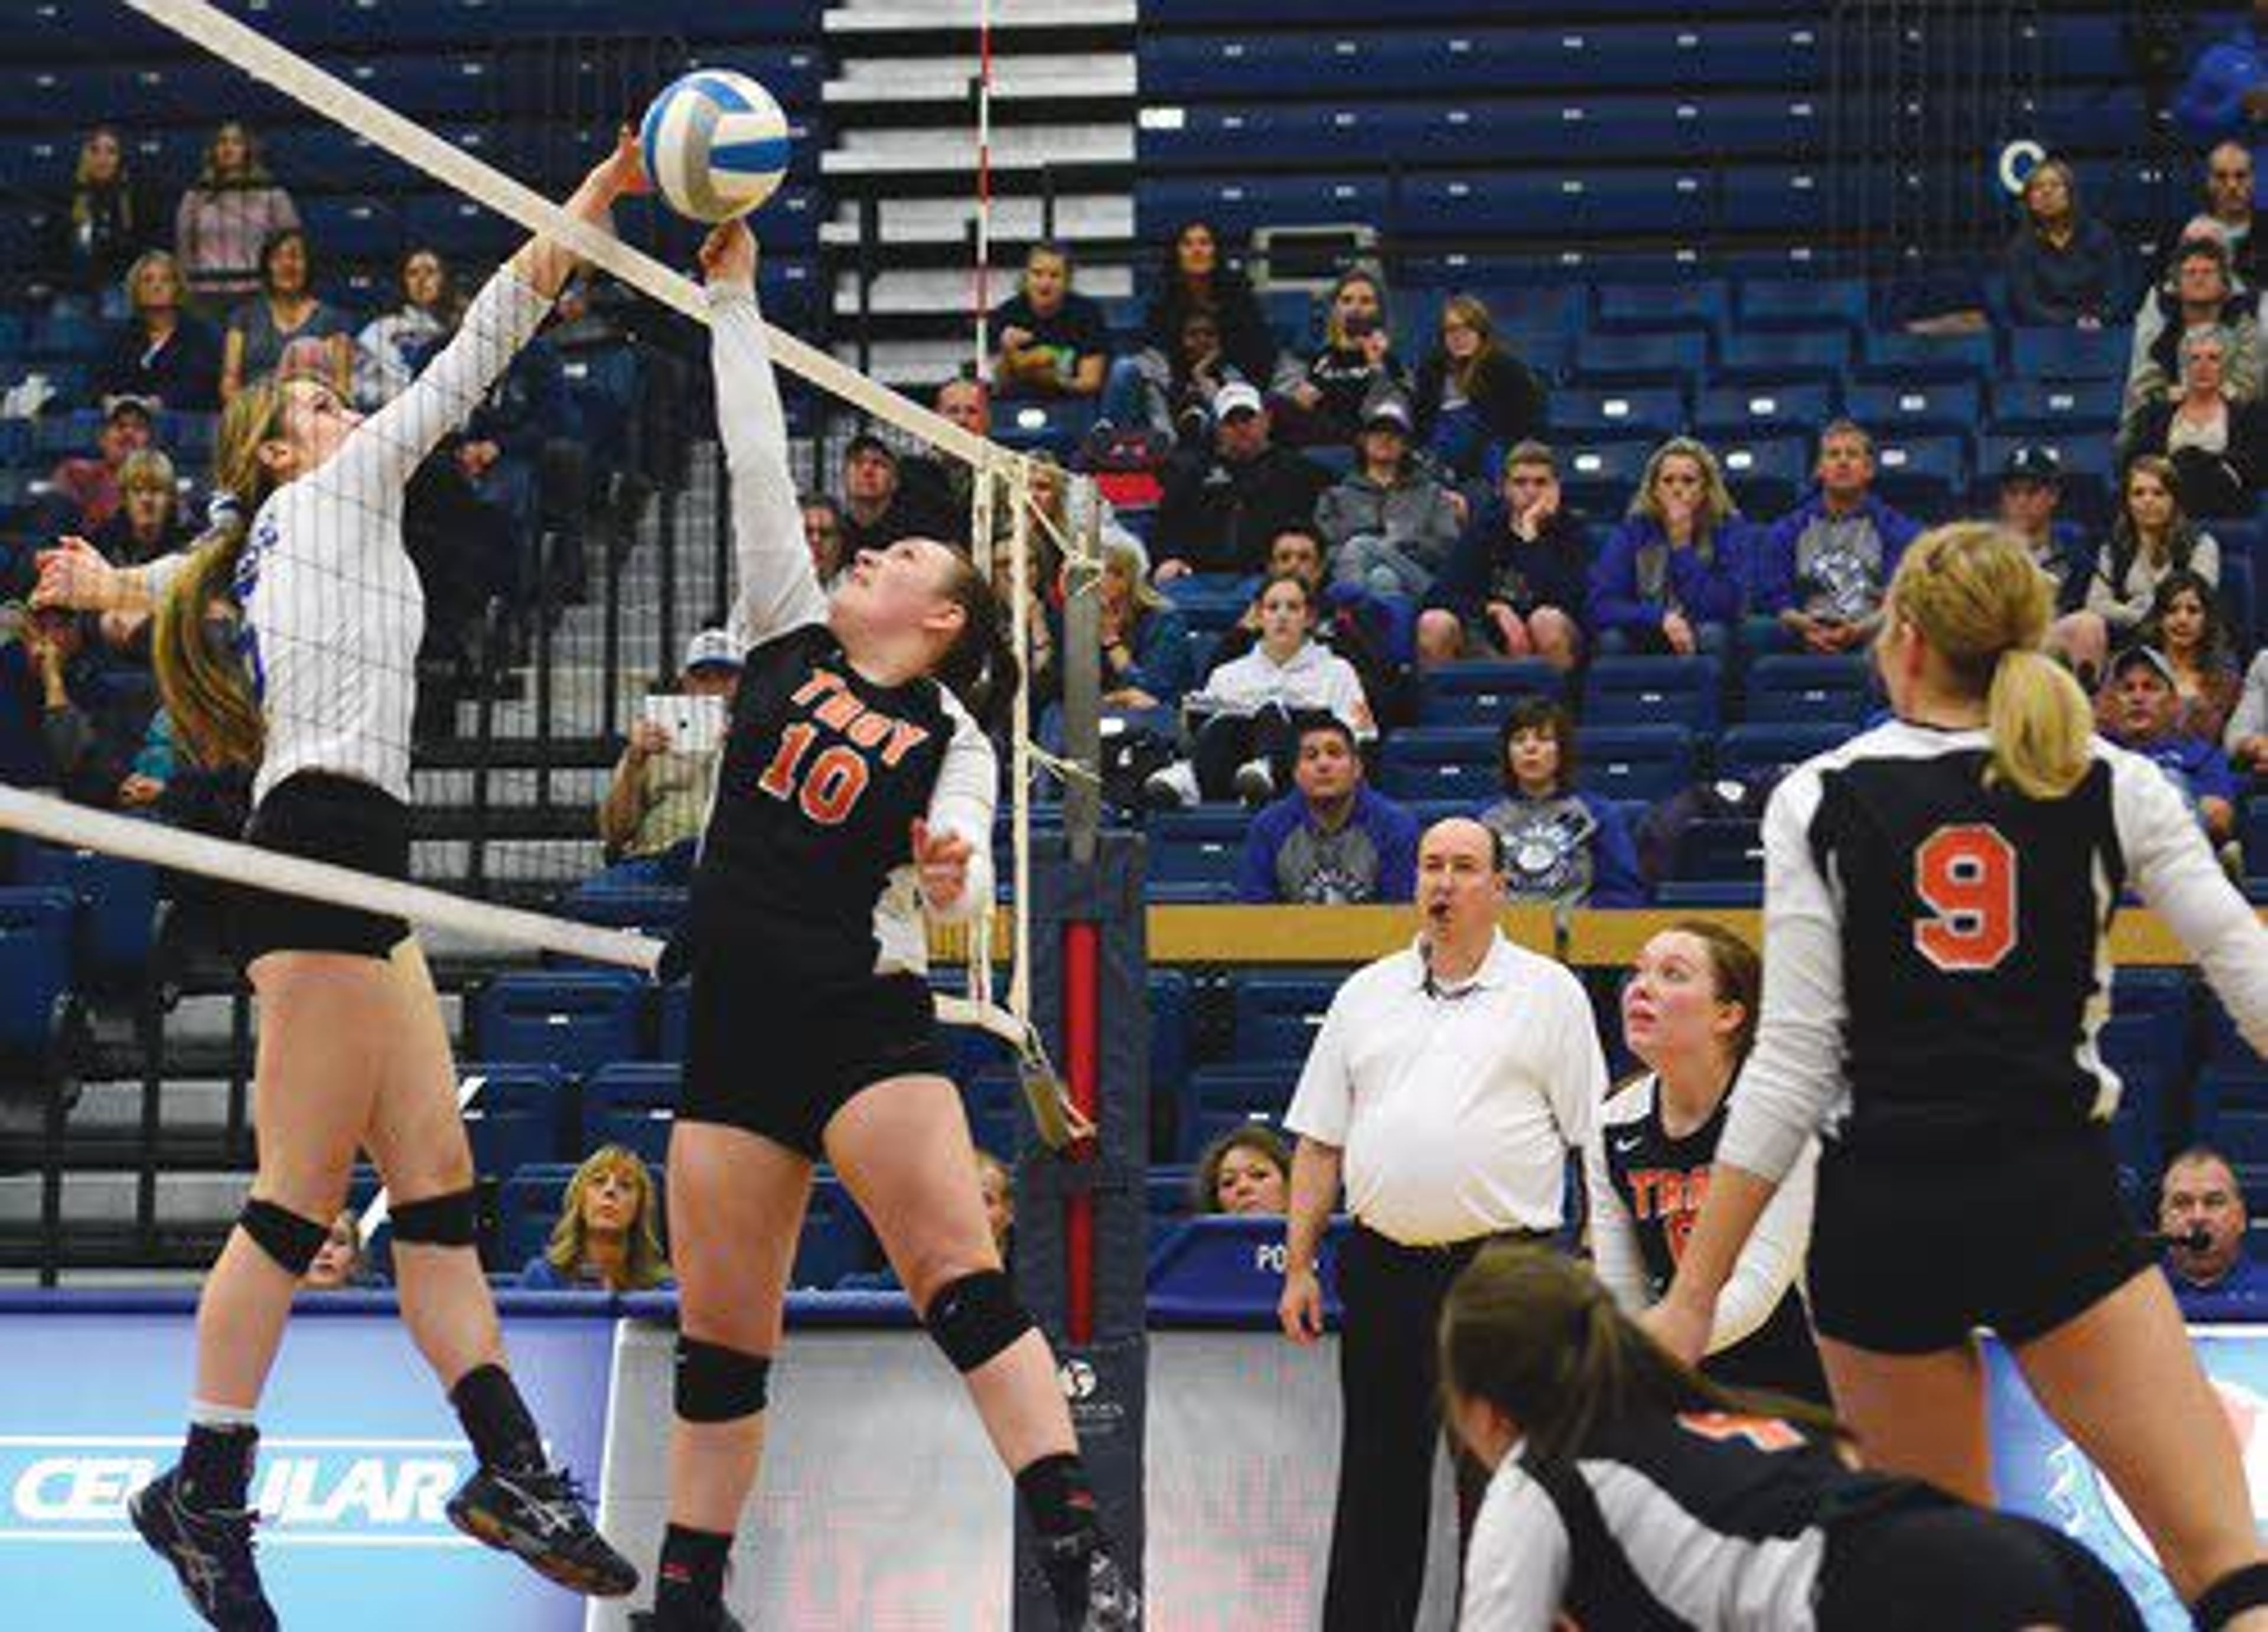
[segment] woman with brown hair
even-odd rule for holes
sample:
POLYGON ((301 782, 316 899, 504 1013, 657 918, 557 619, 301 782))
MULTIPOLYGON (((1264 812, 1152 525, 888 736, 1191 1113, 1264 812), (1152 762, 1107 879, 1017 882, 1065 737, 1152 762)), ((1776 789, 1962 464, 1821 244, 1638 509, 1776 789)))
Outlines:
POLYGON ((150 250, 136 258, 123 277, 129 315, 98 377, 97 388, 104 397, 127 395, 152 400, 173 412, 209 412, 217 408, 221 342, 212 330, 185 309, 186 290, 179 261, 166 250, 150 250))
POLYGON ((2219 576, 2219 546, 2211 533, 2198 529, 2183 510, 2176 469, 2167 458, 2145 454, 2132 460, 2122 477, 2119 513, 2088 584, 2083 610, 2101 622, 2107 648, 2122 646, 2148 614, 2160 582, 2175 570, 2187 570, 2217 585, 2219 576))
POLYGON ((1754 531, 1739 513, 1714 453, 1694 437, 1676 437, 1660 445, 1649 458, 1625 519, 1603 545, 1590 576, 1590 612, 1601 654, 1661 653, 1683 656, 1720 650, 1746 606, 1754 531))
POLYGON ((107 124, 93 126, 84 138, 76 160, 68 202, 56 219, 58 280, 67 288, 88 293, 112 295, 128 266, 156 239, 157 213, 132 173, 120 131, 107 124))
POLYGON ((1416 379, 1415 405, 1418 437, 1425 451, 1461 482, 1480 478, 1489 448, 1506 449, 1545 435, 1546 393, 1535 373, 1500 345, 1489 309, 1478 297, 1461 293, 1447 299, 1440 318, 1439 343, 1420 365, 1416 379))
MULTIPOLYGON (((291 1312, 292 1293, 340 1207, 358 1148, 371 1152, 393 1196, 394 1260, 403 1319, 459 1413, 479 1466, 446 1506, 454 1525, 576 1592, 618 1597, 636 1585, 637 1573, 594 1532, 572 1476, 549 1466, 541 1437, 505 1366, 499 1322, 476 1253, 477 1200, 446 1026, 425 961, 405 921, 250 889, 239 902, 234 935, 261 1011, 254 1097, 259 1162, 248 1201, 200 1297, 192 1422, 182 1460, 136 1495, 130 1514, 144 1540, 171 1562, 195 1608, 214 1625, 249 1632, 276 1626, 254 1558, 247 1492, 257 1447, 256 1414, 291 1312)), ((302 377, 246 385, 222 415, 215 470, 231 508, 193 551, 120 570, 77 540, 42 557, 39 600, 86 610, 155 609, 153 655, 166 712, 201 766, 255 768, 251 843, 400 880, 410 871, 410 731, 424 603, 400 525, 410 474, 532 338, 575 263, 568 250, 539 238, 491 277, 453 342, 399 398, 364 421, 325 381, 302 377)), ((577 218, 603 227, 615 198, 642 185, 628 132, 564 206, 577 218)))
POLYGON ((1984 1511, 1920 1483, 1846 1467, 1832 1420, 1816 1409, 1732 1393, 1665 1353, 1620 1310, 1609 1290, 1580 1263, 1526 1244, 1487 1246, 1452 1286, 1439 1334, 1446 1417, 1469 1451, 1492 1472, 1467 1552, 1462 1632, 1543 1632, 1569 1625, 1605 1628, 1691 1628, 1700 1632, 1774 1632, 1801 1626, 1829 1632, 1896 1632, 1933 1625, 1976 1632, 2139 1632, 2144 1623, 2108 1569, 2077 1542, 2033 1520, 1984 1511))
POLYGON ((660 1207, 652 1174, 637 1154, 622 1145, 608 1144, 594 1151, 578 1167, 563 1197, 561 1213, 545 1248, 521 1270, 520 1286, 541 1290, 600 1290, 617 1293, 647 1290, 670 1283, 673 1278, 659 1241, 660 1207))
POLYGON ((2050 584, 2015 536, 1984 524, 1955 524, 1922 535, 1894 575, 1875 659, 1896 717, 1793 770, 1773 791, 1764 819, 1766 984, 1759 1032, 1716 1152, 1707 1199, 1651 1328, 1681 1358, 1704 1353, 1741 1251, 1814 1137, 1822 1142, 1808 1279, 1810 1312, 1835 1400, 1867 1462, 1983 1503, 1993 1499, 1980 1327, 1993 1328, 2040 1403, 2105 1474, 2147 1535, 2200 1628, 2268 1625, 2268 1580, 2238 1447, 2167 1287, 2123 1206, 2109 1130, 2121 1085, 2098 1059, 2106 936, 2124 890, 2135 890, 2191 952, 2253 1047, 2268 1046, 2268 933, 2229 883, 2171 782, 2152 762, 2095 738, 2089 703, 2070 674, 2041 650, 2051 614, 2050 584))
POLYGON ((2073 169, 2061 159, 2049 158, 2040 161, 2024 178, 2021 198, 2024 219, 2005 250, 2010 315, 2019 325, 2098 327, 2122 320, 2125 308, 2122 265, 2125 257, 2111 228, 2081 210, 2073 169))
POLYGON ((299 226, 299 216, 289 194, 274 181, 264 163, 258 140, 245 123, 232 120, 221 123, 206 149, 197 178, 184 193, 177 210, 174 249, 194 298, 207 311, 217 311, 255 292, 260 285, 259 249, 275 232, 299 226))
MULTIPOLYGON (((1646 1069, 1609 1094, 1586 1143, 1587 1188, 1592 1202, 1591 1243, 1599 1274, 1627 1312, 1639 1314, 1666 1291, 1703 1202, 1736 1078, 1754 1043, 1762 983, 1762 962, 1749 943, 1716 923, 1690 919, 1654 934, 1640 950, 1621 996, 1623 1038, 1646 1069)), ((1808 1150, 1743 1253, 1719 1307, 1701 1370, 1717 1381, 1825 1403, 1828 1389, 1798 1286, 1809 1233, 1816 1148, 1808 1150)))

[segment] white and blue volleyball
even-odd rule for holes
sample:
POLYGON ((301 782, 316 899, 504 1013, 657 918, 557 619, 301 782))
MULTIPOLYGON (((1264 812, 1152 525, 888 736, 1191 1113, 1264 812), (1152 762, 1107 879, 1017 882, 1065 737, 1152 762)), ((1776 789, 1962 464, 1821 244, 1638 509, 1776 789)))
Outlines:
POLYGON ((790 158, 787 119, 773 97, 761 84, 745 75, 720 70, 703 70, 681 77, 656 97, 641 123, 640 142, 645 171, 666 202, 681 215, 712 224, 741 216, 764 202, 781 184, 790 158))

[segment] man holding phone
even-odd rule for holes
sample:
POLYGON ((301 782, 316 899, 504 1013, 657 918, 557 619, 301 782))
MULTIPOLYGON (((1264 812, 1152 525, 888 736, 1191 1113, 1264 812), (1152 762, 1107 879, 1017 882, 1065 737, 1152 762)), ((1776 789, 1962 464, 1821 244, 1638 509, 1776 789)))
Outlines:
POLYGON ((711 628, 696 633, 687 645, 678 691, 648 696, 643 714, 631 726, 626 746, 598 813, 598 827, 611 864, 578 889, 572 898, 579 902, 591 893, 638 886, 686 885, 715 783, 727 716, 741 673, 742 654, 725 629, 711 628))

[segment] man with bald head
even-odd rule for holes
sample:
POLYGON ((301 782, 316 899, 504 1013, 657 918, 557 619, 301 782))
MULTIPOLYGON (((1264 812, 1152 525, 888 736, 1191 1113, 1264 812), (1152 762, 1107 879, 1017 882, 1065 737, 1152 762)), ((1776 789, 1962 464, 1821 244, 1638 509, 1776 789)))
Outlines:
POLYGON ((1338 1490, 1323 1621, 1326 1632, 1398 1632, 1413 1625, 1423 1592, 1433 1459, 1440 1437, 1434 1334, 1442 1301, 1454 1275, 1491 1239, 1551 1239, 1566 1221, 1566 1153, 1582 1144, 1607 1082, 1589 1002, 1564 966, 1513 945, 1498 929, 1507 880, 1498 839, 1476 820, 1459 817, 1434 824, 1419 840, 1416 893, 1418 930, 1413 945, 1356 971, 1334 996, 1285 1121, 1298 1136, 1287 1227, 1287 1275, 1278 1314, 1291 1340, 1311 1345, 1322 1333, 1322 1298, 1314 1266, 1323 1232, 1344 1186, 1353 1227, 1337 1256, 1343 1425, 1338 1490))

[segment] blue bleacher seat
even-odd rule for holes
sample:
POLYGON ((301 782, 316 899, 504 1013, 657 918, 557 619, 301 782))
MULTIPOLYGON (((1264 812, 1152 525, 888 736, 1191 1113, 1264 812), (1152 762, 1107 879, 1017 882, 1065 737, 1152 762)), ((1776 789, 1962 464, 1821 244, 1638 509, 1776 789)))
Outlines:
POLYGON ((1304 1061, 1341 981, 1340 974, 1241 974, 1234 985, 1233 1058, 1240 1064, 1304 1061))
POLYGON ((1580 725, 1576 739, 1579 785, 1587 791, 1621 799, 1659 800, 1693 781, 1695 755, 1693 733, 1682 725, 1580 725))
POLYGON ((1876 436, 1876 489, 1885 501, 1918 519, 1933 520, 1947 515, 1970 488, 1969 455, 1964 438, 1953 436, 1876 436))
POLYGON ((1278 1125, 1289 1106, 1301 1067, 1296 1060, 1201 1066, 1190 1072, 1185 1115, 1177 1124, 1177 1159, 1192 1162, 1212 1138, 1244 1122, 1257 1120, 1278 1125))
POLYGON ((1493 797, 1501 788, 1501 770, 1498 762, 1496 730, 1485 727, 1418 727, 1400 731, 1388 737, 1381 754, 1379 780, 1382 790, 1396 799, 1468 799, 1477 802, 1493 797))
POLYGON ((479 1051, 485 1058, 508 1062, 552 1062, 571 1076, 585 1077, 608 1062, 637 1058, 639 1051, 639 1015, 644 982, 628 971, 610 971, 512 972, 500 975, 480 992, 474 1007, 474 1033, 479 1051))
POLYGON ((529 1165, 551 1161, 558 1156, 556 1130, 551 1115, 487 1108, 476 1101, 464 1109, 462 1121, 471 1150, 475 1173, 484 1178, 500 1178, 529 1165))
POLYGON ((1673 389, 1574 386, 1552 393, 1549 410, 1553 435, 1563 441, 1592 444, 1624 438, 1655 444, 1685 429, 1686 414, 1683 393, 1673 389))
POLYGON ((581 1146, 585 1151, 610 1143, 624 1145, 652 1165, 666 1160, 667 1143, 681 1088, 681 1073, 679 1065, 617 1061, 597 1070, 583 1084, 580 1124, 581 1146))
POLYGON ((632 929, 666 938, 682 921, 689 899, 689 890, 684 886, 624 885, 601 887, 595 885, 575 892, 562 903, 561 910, 581 922, 619 928, 632 929))
POLYGON ((157 870, 147 864, 122 859, 95 851, 26 842, 18 859, 18 882, 69 891, 77 905, 72 953, 76 982, 81 989, 111 994, 140 990, 152 971, 152 955, 160 927, 157 870))
POLYGON ((1758 657, 1749 665, 1745 680, 1745 719, 1754 724, 1799 724, 1809 721, 1838 723, 1856 727, 1877 705, 1874 691, 1872 665, 1867 658, 1851 656, 1776 653, 1758 657))
POLYGON ((1702 655, 1689 658, 1638 656, 1602 658, 1594 661, 1587 675, 1581 717, 1586 724, 1595 725, 1678 724, 1695 731, 1713 730, 1719 720, 1722 675, 1716 658, 1702 655))
POLYGON ((1734 310, 1738 326, 1750 331, 1778 329, 1814 330, 1840 327, 1855 332, 1867 327, 1868 294, 1864 283, 1846 279, 1778 278, 1747 280, 1741 285, 1734 310))
POLYGON ((1723 217, 1727 226, 1742 231, 1801 231, 1816 226, 1826 212, 1830 183, 1829 173, 1813 165, 1738 165, 1726 172, 1723 180, 1723 217))
POLYGON ((1867 332, 1855 377, 1869 382, 1896 384, 1956 381, 1979 382, 1993 377, 1996 368, 1992 335, 1986 334, 1941 335, 1917 334, 1896 329, 1875 328, 1867 332))
POLYGON ((1811 435, 1837 412, 1837 393, 1833 386, 1821 381, 1785 381, 1765 386, 1710 386, 1698 394, 1693 416, 1695 433, 1712 445, 1723 441, 1743 441, 1786 434, 1811 435))
POLYGON ((1992 382, 1990 397, 1990 425, 1995 432, 2014 435, 2038 434, 2069 437, 2106 434, 2115 429, 2119 415, 2124 386, 2117 380, 2059 380, 2010 379, 1992 382))
POLYGON ((2106 381, 2124 379, 2130 361, 2132 338, 2131 330, 2123 327, 2108 327, 2093 331, 2072 327, 2027 327, 2012 330, 2010 344, 2011 373, 2018 379, 2066 381, 2106 381))
POLYGON ((1388 202, 1385 181, 1375 178, 1330 179, 1255 176, 1248 179, 1138 178, 1136 184, 1137 215, 1143 230, 1162 232, 1183 221, 1204 217, 1228 233, 1243 234, 1263 225, 1375 224, 1387 218, 1388 202))
POLYGON ((1982 420, 1981 393, 1975 383, 1914 381, 1897 384, 1864 384, 1851 386, 1845 395, 1845 412, 1879 441, 1904 439, 1919 436, 1953 436, 1966 443, 1973 438, 1982 420))
POLYGON ((1250 821, 1250 813, 1236 806, 1210 806, 1152 815, 1146 829, 1148 871, 1147 892, 1152 901, 1233 901, 1235 877, 1250 821))
MULTIPOLYGON (((544 1114, 556 1118, 570 1145, 575 1130, 567 1114, 573 1099, 569 1077, 557 1065, 548 1062, 475 1061, 459 1062, 457 1070, 460 1089, 478 1078, 478 1088, 470 1103, 490 1109, 522 1114, 544 1114)), ((570 1152, 563 1150, 543 1160, 559 1159, 570 1152)))
POLYGON ((991 420, 992 436, 1003 445, 1025 452, 1045 452, 1067 460, 1092 429, 1096 416, 1093 404, 1076 399, 1014 398, 996 398, 991 420))
POLYGON ((1809 481, 1813 460, 1808 439, 1796 435, 1723 442, 1715 450, 1734 496, 1746 515, 1762 521, 1775 518, 1790 509, 1809 481))
POLYGON ((1760 823, 1752 820, 1700 819, 1688 824, 1678 834, 1672 868, 1673 878, 1689 882, 1760 880, 1764 871, 1760 823))
POLYGON ((1177 1104, 1189 1072, 1191 1047, 1191 984, 1186 971, 1152 967, 1147 979, 1146 994, 1150 1022, 1149 1042, 1150 1084, 1153 1104, 1177 1104))
POLYGON ((1747 776, 1766 770, 1793 767, 1845 740, 1852 732, 1845 724, 1747 724, 1728 727, 1719 739, 1716 753, 1717 770, 1727 776, 1747 776))
POLYGON ((1655 886, 1653 905, 1665 909, 1719 910, 1753 908, 1762 905, 1763 887, 1761 880, 1714 879, 1698 880, 1672 878, 1655 886))
POLYGON ((1712 380, 1727 384, 1758 381, 1810 380, 1830 384, 1840 379, 1850 361, 1852 348, 1850 330, 1839 328, 1734 333, 1720 344, 1717 362, 1710 375, 1712 380))
POLYGON ((17 1070, 55 1065, 71 988, 71 945, 77 903, 67 890, 37 886, 0 887, 0 1058, 17 1070))
POLYGON ((1557 448, 1564 493, 1570 508, 1576 512, 1597 516, 1619 514, 1627 504, 1644 471, 1651 450, 1642 442, 1626 439, 1618 441, 1561 443, 1557 448))
POLYGON ((1689 392, 1694 380, 1708 370, 1708 337, 1692 331, 1645 334, 1594 334, 1585 338, 1573 357, 1573 372, 1579 379, 1594 385, 1663 387, 1689 392))
POLYGON ((1014 1067, 1002 1067, 982 1072, 962 1085, 964 1108, 975 1145, 1005 1160, 1012 1159, 1018 1147, 1022 1089, 1014 1067))
MULTIPOLYGON (((1697 278, 1690 281, 1654 283, 1605 283, 1596 290, 1595 325, 1600 331, 1633 333, 1692 330, 1713 336, 1723 332, 1730 303, 1728 285, 1720 279, 1697 278)), ((1558 427, 1557 401, 1554 401, 1554 427, 1558 427)))
POLYGON ((1557 699, 1564 690, 1564 680, 1558 672, 1539 659, 1460 662, 1426 670, 1421 679, 1419 724, 1428 726, 1497 727, 1513 702, 1534 695, 1557 699))

